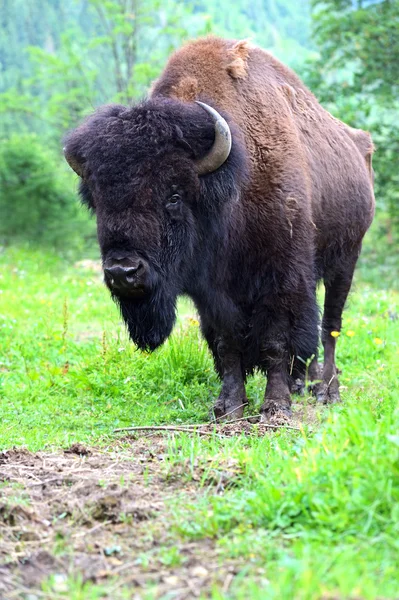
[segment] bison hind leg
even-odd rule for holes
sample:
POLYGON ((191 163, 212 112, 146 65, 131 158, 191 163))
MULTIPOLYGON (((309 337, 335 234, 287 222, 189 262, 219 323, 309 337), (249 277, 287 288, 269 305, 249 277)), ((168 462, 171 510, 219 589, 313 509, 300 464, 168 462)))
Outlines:
POLYGON ((301 359, 295 358, 290 374, 290 388, 291 394, 296 394, 301 396, 305 395, 306 390, 315 395, 319 383, 321 383, 323 365, 320 362, 319 364, 317 354, 306 362, 301 359))
POLYGON ((324 276, 325 295, 324 310, 322 322, 322 341, 324 349, 324 361, 321 382, 316 385, 315 393, 318 402, 325 404, 340 402, 340 396, 338 374, 339 372, 336 366, 335 360, 336 346, 341 329, 342 323, 342 315, 347 298, 351 287, 354 271, 358 257, 360 253, 360 243, 346 256, 341 256, 338 265, 334 265, 331 269, 327 270, 324 276))
POLYGON ((261 408, 262 420, 269 420, 278 412, 291 417, 291 397, 290 392, 293 390, 300 393, 304 390, 307 377, 308 362, 318 364, 312 360, 317 356, 318 342, 319 338, 318 327, 319 314, 314 290, 308 296, 304 298, 298 307, 298 300, 292 299, 291 306, 296 308, 293 319, 293 308, 288 312, 275 314, 269 325, 266 338, 263 345, 264 359, 267 376, 267 382, 265 394, 265 400, 261 408), (304 357, 301 361, 299 357, 304 357))

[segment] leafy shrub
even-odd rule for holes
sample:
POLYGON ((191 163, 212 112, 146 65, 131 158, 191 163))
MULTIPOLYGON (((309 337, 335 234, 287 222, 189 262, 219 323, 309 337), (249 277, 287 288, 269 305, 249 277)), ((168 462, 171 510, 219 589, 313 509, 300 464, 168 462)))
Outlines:
POLYGON ((0 243, 23 242, 45 245, 69 251, 86 244, 93 237, 94 225, 90 222, 89 217, 80 206, 74 193, 67 167, 63 168, 61 162, 53 152, 46 148, 36 135, 15 135, 1 143, 0 152, 0 243))

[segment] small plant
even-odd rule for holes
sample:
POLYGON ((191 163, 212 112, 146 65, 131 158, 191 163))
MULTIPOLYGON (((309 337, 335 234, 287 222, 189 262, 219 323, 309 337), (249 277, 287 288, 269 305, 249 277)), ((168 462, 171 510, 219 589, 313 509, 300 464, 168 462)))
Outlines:
POLYGON ((183 557, 180 550, 178 546, 170 546, 172 547, 161 548, 158 554, 158 558, 161 563, 165 566, 170 567, 177 567, 183 563, 183 557))

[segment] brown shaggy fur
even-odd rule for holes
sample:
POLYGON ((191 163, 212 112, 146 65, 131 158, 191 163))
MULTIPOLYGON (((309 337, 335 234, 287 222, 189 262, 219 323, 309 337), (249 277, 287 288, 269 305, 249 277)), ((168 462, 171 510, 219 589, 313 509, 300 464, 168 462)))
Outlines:
POLYGON ((231 61, 226 68, 230 76, 234 79, 244 79, 247 75, 247 61, 249 54, 250 49, 250 45, 246 40, 240 41, 235 44, 232 49, 227 52, 228 57, 231 61))
POLYGON ((199 99, 212 99, 216 106, 226 112, 245 134, 246 145, 253 165, 253 199, 265 205, 265 199, 281 181, 286 188, 286 176, 294 180, 299 204, 306 210, 309 221, 316 222, 318 246, 325 247, 335 243, 335 232, 331 231, 331 221, 323 210, 328 198, 328 211, 338 211, 341 220, 359 222, 360 230, 353 233, 361 238, 370 224, 374 213, 373 193, 363 175, 369 172, 370 157, 373 150, 372 138, 367 132, 353 129, 330 115, 294 73, 268 53, 257 47, 250 47, 247 42, 230 42, 217 38, 209 37, 189 43, 171 57, 163 74, 153 87, 152 95, 172 96, 184 101, 199 99), (368 206, 358 206, 348 202, 351 190, 357 192, 359 181, 365 188, 365 195, 369 197, 368 206), (241 61, 239 69, 235 65, 237 60, 241 61))
MULTIPOLYGON (((171 57, 162 75, 153 87, 152 96, 170 96, 184 101, 203 100, 224 111, 244 134, 245 144, 251 163, 251 182, 243 200, 247 207, 247 237, 267 246, 270 259, 285 256, 285 269, 301 272, 300 265, 295 266, 295 260, 315 262, 317 278, 324 278, 326 293, 322 338, 325 348, 325 360, 322 382, 318 387, 318 398, 324 402, 339 400, 335 361, 335 338, 330 335, 332 330, 340 330, 342 310, 349 290, 362 239, 372 220, 374 212, 371 159, 373 148, 371 137, 367 132, 353 129, 330 115, 294 73, 268 53, 243 41, 236 42, 211 37, 188 43, 171 57)), ((278 398, 287 395, 277 383, 271 394, 278 398)), ((311 376, 318 377, 315 358, 310 369, 311 376)), ((253 250, 254 261, 263 254, 253 250)), ((221 413, 230 404, 225 398, 221 413)), ((270 393, 266 389, 266 405, 270 393)))

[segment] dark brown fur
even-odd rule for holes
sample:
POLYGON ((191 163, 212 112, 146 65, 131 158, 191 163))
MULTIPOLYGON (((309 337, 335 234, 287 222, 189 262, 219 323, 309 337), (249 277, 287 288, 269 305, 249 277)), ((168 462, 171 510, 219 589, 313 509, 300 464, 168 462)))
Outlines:
POLYGON ((236 42, 210 37, 187 44, 172 56, 160 78, 153 86, 150 98, 136 107, 111 106, 100 110, 67 138, 69 152, 83 172, 82 195, 97 214, 99 240, 104 260, 145 260, 146 269, 141 281, 151 293, 150 301, 116 297, 133 339, 140 347, 154 349, 169 335, 174 321, 176 297, 185 293, 192 297, 200 313, 202 330, 211 350, 224 385, 214 409, 216 416, 241 416, 246 399, 244 383, 246 375, 258 367, 267 374, 265 401, 260 411, 266 419, 280 410, 290 412, 290 385, 309 368, 309 378, 322 380, 315 387, 319 401, 330 402, 339 400, 333 331, 340 331, 343 310, 364 235, 372 221, 374 209, 371 160, 373 148, 369 133, 352 129, 331 116, 291 70, 265 52, 244 41, 236 42), (215 172, 198 178, 194 161, 209 151, 214 135, 209 116, 193 102, 198 99, 221 111, 232 127, 233 150, 226 163, 215 172), (323 279, 326 290, 322 332, 325 354, 322 374, 317 373, 318 328, 316 281, 323 279), (166 198, 180 185, 183 201, 171 211, 166 198))

